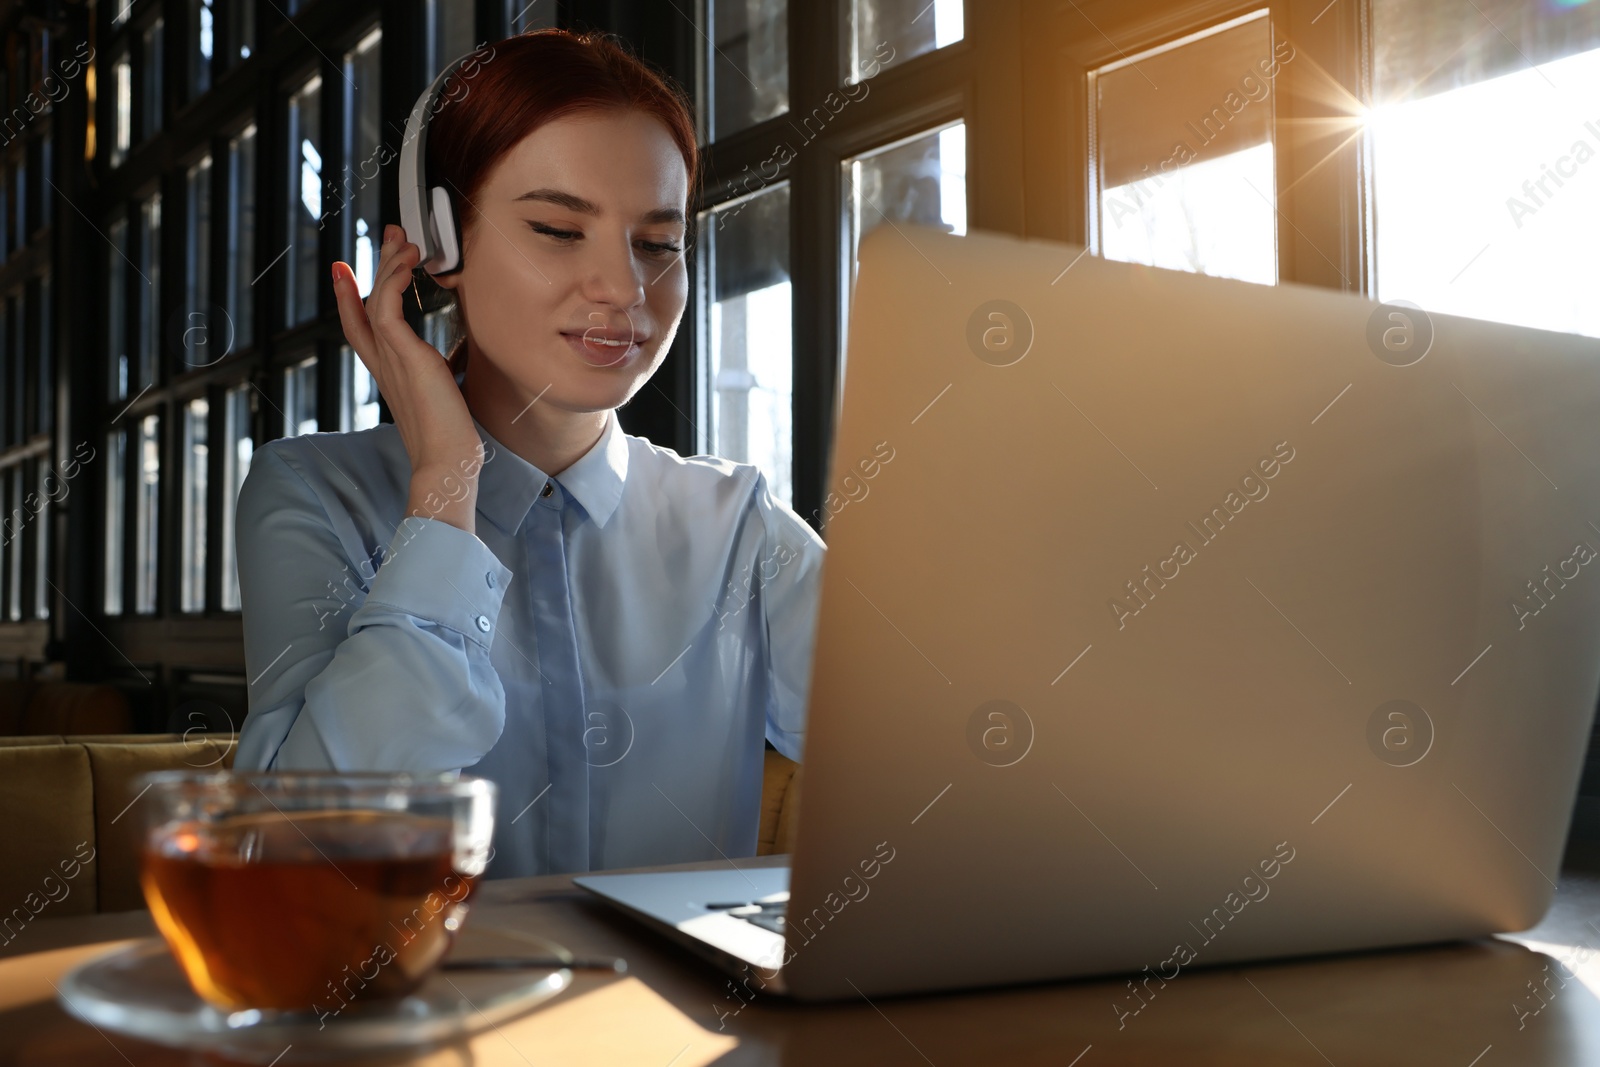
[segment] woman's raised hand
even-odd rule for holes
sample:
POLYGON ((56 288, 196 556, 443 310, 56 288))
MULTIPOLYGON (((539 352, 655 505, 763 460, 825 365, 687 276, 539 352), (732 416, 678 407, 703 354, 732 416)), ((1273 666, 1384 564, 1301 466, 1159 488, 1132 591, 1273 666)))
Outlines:
POLYGON ((421 256, 416 245, 405 240, 402 227, 387 224, 372 289, 363 304, 354 275, 348 265, 340 261, 333 265, 333 283, 344 335, 373 377, 392 414, 411 462, 412 478, 407 515, 422 514, 475 533, 474 512, 483 445, 468 408, 443 355, 419 337, 403 317, 403 296, 421 256))

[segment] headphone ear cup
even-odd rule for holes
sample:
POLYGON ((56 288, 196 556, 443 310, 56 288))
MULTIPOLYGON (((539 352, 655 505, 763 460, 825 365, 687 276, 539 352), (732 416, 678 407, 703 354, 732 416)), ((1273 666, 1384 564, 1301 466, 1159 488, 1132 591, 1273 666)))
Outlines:
POLYGON ((453 201, 444 187, 435 185, 431 190, 432 219, 438 239, 437 264, 430 269, 430 273, 435 275, 453 272, 461 268, 461 251, 459 221, 453 201))

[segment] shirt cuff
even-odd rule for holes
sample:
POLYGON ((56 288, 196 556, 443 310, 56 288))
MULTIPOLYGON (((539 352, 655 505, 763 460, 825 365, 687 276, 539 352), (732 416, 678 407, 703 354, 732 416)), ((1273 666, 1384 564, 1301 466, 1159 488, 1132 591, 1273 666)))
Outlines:
POLYGON ((455 630, 486 648, 492 645, 493 631, 512 573, 476 535, 434 518, 410 516, 403 518, 371 583, 366 602, 378 602, 455 630))

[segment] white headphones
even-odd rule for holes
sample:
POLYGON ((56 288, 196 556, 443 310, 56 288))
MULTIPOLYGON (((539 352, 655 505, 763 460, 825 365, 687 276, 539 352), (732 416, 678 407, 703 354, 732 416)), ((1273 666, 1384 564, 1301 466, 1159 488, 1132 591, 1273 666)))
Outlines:
POLYGON ((421 267, 434 276, 461 270, 460 224, 454 201, 443 185, 427 188, 426 165, 426 139, 428 122, 440 107, 445 82, 459 68, 480 54, 476 49, 449 64, 421 95, 409 116, 399 162, 399 201, 402 225, 408 241, 417 245, 421 253, 421 267))

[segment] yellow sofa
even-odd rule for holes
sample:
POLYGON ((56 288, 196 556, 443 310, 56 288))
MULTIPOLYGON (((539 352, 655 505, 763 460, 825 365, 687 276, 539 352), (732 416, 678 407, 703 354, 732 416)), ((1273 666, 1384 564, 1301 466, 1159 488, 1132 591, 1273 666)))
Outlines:
MULTIPOLYGON (((235 734, 160 735, 0 737, 0 827, 5 827, 0 866, 0 946, 17 937, 32 918, 137 909, 146 906, 138 880, 141 821, 134 781, 143 772, 166 769, 231 768, 236 747, 235 734)), ((766 752, 757 854, 788 852, 798 811, 799 765, 770 750, 766 752)))

